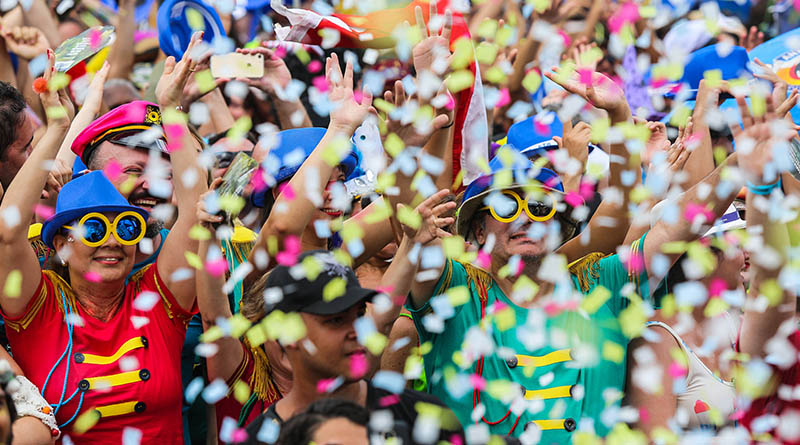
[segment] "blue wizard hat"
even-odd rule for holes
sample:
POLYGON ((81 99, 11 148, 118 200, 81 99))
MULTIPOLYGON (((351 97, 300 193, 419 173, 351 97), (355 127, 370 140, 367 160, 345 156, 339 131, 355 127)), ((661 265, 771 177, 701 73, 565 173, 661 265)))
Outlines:
POLYGON ((158 8, 157 21, 159 43, 163 52, 180 60, 189 44, 193 33, 200 30, 204 31, 203 40, 210 43, 215 39, 225 37, 226 34, 220 18, 215 9, 200 0, 167 0, 158 8), (187 8, 196 11, 203 20, 203 29, 193 29, 186 17, 187 8))
POLYGON ((92 212, 118 212, 133 211, 139 213, 146 221, 149 216, 148 212, 138 207, 131 205, 127 201, 107 178, 102 171, 92 171, 76 178, 64 185, 58 195, 55 214, 46 220, 42 226, 42 241, 53 249, 53 238, 61 227, 81 218, 85 214, 92 212))

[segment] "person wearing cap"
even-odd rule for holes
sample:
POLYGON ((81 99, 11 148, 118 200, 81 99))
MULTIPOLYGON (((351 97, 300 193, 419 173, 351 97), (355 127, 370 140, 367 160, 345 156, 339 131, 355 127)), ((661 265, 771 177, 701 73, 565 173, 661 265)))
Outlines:
MULTIPOLYGON (((182 398, 180 374, 180 354, 188 322, 195 310, 195 280, 177 279, 176 271, 188 268, 185 249, 196 249, 196 242, 188 238, 189 229, 196 223, 195 206, 207 182, 202 179, 190 187, 179 181, 175 187, 179 215, 174 227, 179 233, 167 240, 156 262, 131 277, 138 243, 145 235, 148 212, 129 203, 101 171, 92 171, 69 182, 61 189, 54 214, 42 224, 42 241, 57 252, 66 269, 64 276, 41 268, 24 235, 27 225, 3 223, 1 274, 5 281, 0 303, 13 354, 28 378, 38 386, 52 406, 59 426, 76 443, 115 443, 121 441, 125 427, 137 427, 144 442, 181 443, 183 436, 180 411, 182 398)), ((10 186, 0 211, 15 208, 23 222, 31 220, 33 205, 49 174, 39 166, 55 157, 60 144, 45 137, 10 186)), ((196 166, 197 154, 184 122, 179 119, 166 122, 170 127, 171 158, 177 175, 204 175, 196 166)), ((157 88, 160 105, 173 108, 195 61, 189 58, 176 64, 171 58, 157 88)), ((46 109, 60 107, 67 100, 65 94, 47 91, 41 95, 46 109)), ((45 80, 49 80, 54 57, 51 52, 45 80)))
MULTIPOLYGON (((422 283, 414 283, 407 306, 413 314, 421 342, 431 341, 432 349, 424 358, 429 390, 454 410, 463 424, 484 423, 492 433, 521 436, 547 443, 569 443, 573 432, 586 429, 602 437, 608 434, 616 422, 604 416, 620 401, 609 401, 603 394, 622 393, 625 381, 625 354, 629 337, 636 333, 635 323, 621 323, 651 298, 651 283, 661 279, 651 267, 654 257, 673 263, 677 256, 661 254, 661 244, 670 241, 690 241, 697 238, 687 220, 659 221, 652 229, 616 255, 591 254, 567 265, 553 253, 571 229, 561 221, 569 212, 559 178, 552 171, 534 166, 522 155, 510 156, 501 154, 489 164, 491 172, 468 185, 457 215, 457 233, 480 248, 474 265, 449 258, 438 261, 429 258, 425 277, 438 277, 422 283), (486 381, 508 381, 520 386, 525 393, 492 394, 484 392, 480 386, 467 383, 474 373, 486 381), (498 349, 490 348, 482 341, 463 341, 475 326, 493 326, 485 334, 498 349), (451 302, 466 289, 469 297, 462 305, 451 302), (570 308, 574 302, 582 308, 582 316, 570 308), (529 409, 512 409, 529 402, 529 409)), ((701 183, 684 192, 676 202, 681 214, 689 205, 708 204, 714 217, 720 217, 736 194, 698 197, 698 190, 719 185, 723 165, 701 183)))
MULTIPOLYGON (((678 295, 675 302, 681 308, 681 312, 671 314, 659 309, 655 318, 646 323, 649 334, 632 340, 629 347, 630 374, 626 386, 627 403, 649 414, 640 420, 637 427, 649 435, 658 427, 667 428, 671 418, 677 420, 679 426, 688 431, 719 429, 731 423, 730 419, 735 410, 735 388, 731 380, 732 370, 730 359, 733 355, 739 323, 737 314, 724 310, 713 316, 707 315, 713 311, 714 297, 725 298, 726 294, 737 293, 743 296, 745 292, 745 274, 749 266, 749 255, 738 242, 737 235, 729 232, 741 231, 746 227, 734 205, 730 206, 715 225, 703 234, 698 243, 705 252, 694 250, 691 255, 686 252, 673 264, 662 284, 668 289, 655 291, 678 295), (671 352, 676 347, 682 352, 686 366, 685 384, 680 391, 667 390, 675 385, 669 371, 674 362, 671 352), (706 304, 697 304, 687 311, 686 305, 692 302, 680 300, 693 292, 689 287, 701 285, 709 298, 706 304), (643 378, 644 372, 637 369, 660 369, 662 390, 654 393, 655 385, 651 378, 643 378), (635 357, 645 357, 637 352, 646 347, 655 353, 656 360, 635 361, 635 357), (698 356, 709 342, 714 345, 713 353, 698 356), (699 274, 703 276, 688 278, 686 273, 699 274), (681 332, 676 331, 682 325, 681 332)), ((655 206, 651 220, 653 224, 663 217, 663 203, 655 206)))
POLYGON ((453 440, 453 434, 464 440, 460 426, 450 410, 435 397, 401 387, 391 392, 363 378, 373 358, 356 333, 356 322, 366 314, 366 303, 377 296, 379 292, 361 287, 352 269, 342 264, 328 251, 307 251, 299 256, 296 266, 278 265, 269 275, 266 286, 270 294, 278 295, 281 300, 267 307, 267 320, 295 319, 303 326, 301 334, 292 339, 284 336, 281 344, 291 364, 292 374, 292 389, 247 427, 248 439, 243 443, 260 444, 259 433, 267 422, 283 423, 315 401, 324 398, 339 398, 352 401, 367 408, 371 413, 382 411, 390 413, 391 420, 379 430, 373 432, 394 436, 406 443, 412 444, 421 443, 412 432, 419 425, 418 416, 433 414, 441 429, 437 434, 435 429, 430 440, 453 440), (391 398, 394 403, 385 403, 387 397, 391 398))

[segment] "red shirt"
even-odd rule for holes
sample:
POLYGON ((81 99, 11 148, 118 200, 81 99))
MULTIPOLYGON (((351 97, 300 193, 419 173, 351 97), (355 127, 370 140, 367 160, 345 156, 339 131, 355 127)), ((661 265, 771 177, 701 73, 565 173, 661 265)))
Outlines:
POLYGON ((254 399, 249 413, 241 425, 245 426, 260 416, 265 409, 282 397, 272 379, 270 365, 266 355, 260 347, 254 349, 245 343, 240 343, 243 350, 243 357, 234 373, 226 382, 231 391, 227 396, 215 404, 216 411, 217 433, 221 431, 224 419, 229 417, 238 422, 241 416, 244 405, 237 400, 232 392, 237 382, 245 383, 253 394, 254 399))
MULTIPOLYGON (((752 425, 754 420, 765 415, 774 415, 781 416, 781 414, 791 411, 800 411, 800 400, 793 397, 787 400, 780 397, 777 391, 771 395, 753 401, 750 407, 745 413, 741 422, 748 430, 752 431, 752 425)), ((772 369, 777 381, 777 388, 783 386, 795 388, 800 384, 800 364, 796 362, 784 370, 772 364, 772 369)), ((779 429, 774 429, 768 432, 776 442, 784 444, 800 445, 800 439, 794 438, 791 440, 781 436, 779 429)), ((800 351, 800 331, 796 331, 787 338, 794 348, 795 358, 800 351)), ((785 422, 789 420, 782 419, 781 421, 785 422)))
POLYGON ((52 271, 43 271, 40 285, 23 314, 17 317, 5 317, 8 338, 15 359, 30 380, 39 387, 47 401, 54 404, 73 396, 56 414, 59 425, 72 421, 61 431, 77 444, 121 443, 125 427, 137 428, 142 432, 141 443, 183 443, 183 434, 181 412, 182 394, 180 361, 187 323, 197 308, 190 313, 182 309, 159 276, 154 264, 133 275, 126 287, 121 307, 107 323, 89 316, 77 301, 69 285, 52 271), (81 316, 73 326, 72 349, 55 367, 47 386, 42 389, 51 370, 68 348, 70 335, 64 315, 66 310, 81 316), (64 387, 68 361, 69 373, 64 387))

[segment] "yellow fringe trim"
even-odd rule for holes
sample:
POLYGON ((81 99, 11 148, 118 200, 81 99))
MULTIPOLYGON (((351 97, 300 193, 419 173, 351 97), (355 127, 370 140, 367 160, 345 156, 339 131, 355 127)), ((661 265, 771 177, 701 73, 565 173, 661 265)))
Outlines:
POLYGON ((252 352, 254 360, 254 368, 252 376, 250 380, 249 385, 254 393, 263 401, 270 402, 278 400, 280 395, 272 379, 271 372, 271 366, 264 350, 259 346, 253 347, 246 338, 243 338, 244 345, 252 352))
POLYGON ((467 279, 467 285, 473 287, 477 292, 481 301, 486 302, 488 298, 488 292, 493 284, 493 280, 488 272, 472 264, 462 263, 465 268, 467 279))
POLYGON ((599 277, 596 266, 597 262, 606 256, 599 252, 593 252, 571 263, 568 267, 571 274, 577 277, 580 289, 584 293, 588 292, 591 287, 599 277))

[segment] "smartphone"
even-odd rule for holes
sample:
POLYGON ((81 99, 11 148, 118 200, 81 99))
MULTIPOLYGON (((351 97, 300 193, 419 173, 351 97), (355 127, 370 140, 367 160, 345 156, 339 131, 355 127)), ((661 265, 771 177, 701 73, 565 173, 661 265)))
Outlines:
POLYGON ((213 55, 210 59, 210 68, 212 76, 216 78, 224 77, 225 78, 234 78, 238 77, 249 78, 258 78, 263 77, 264 73, 263 54, 251 54, 229 53, 221 55, 213 55))

